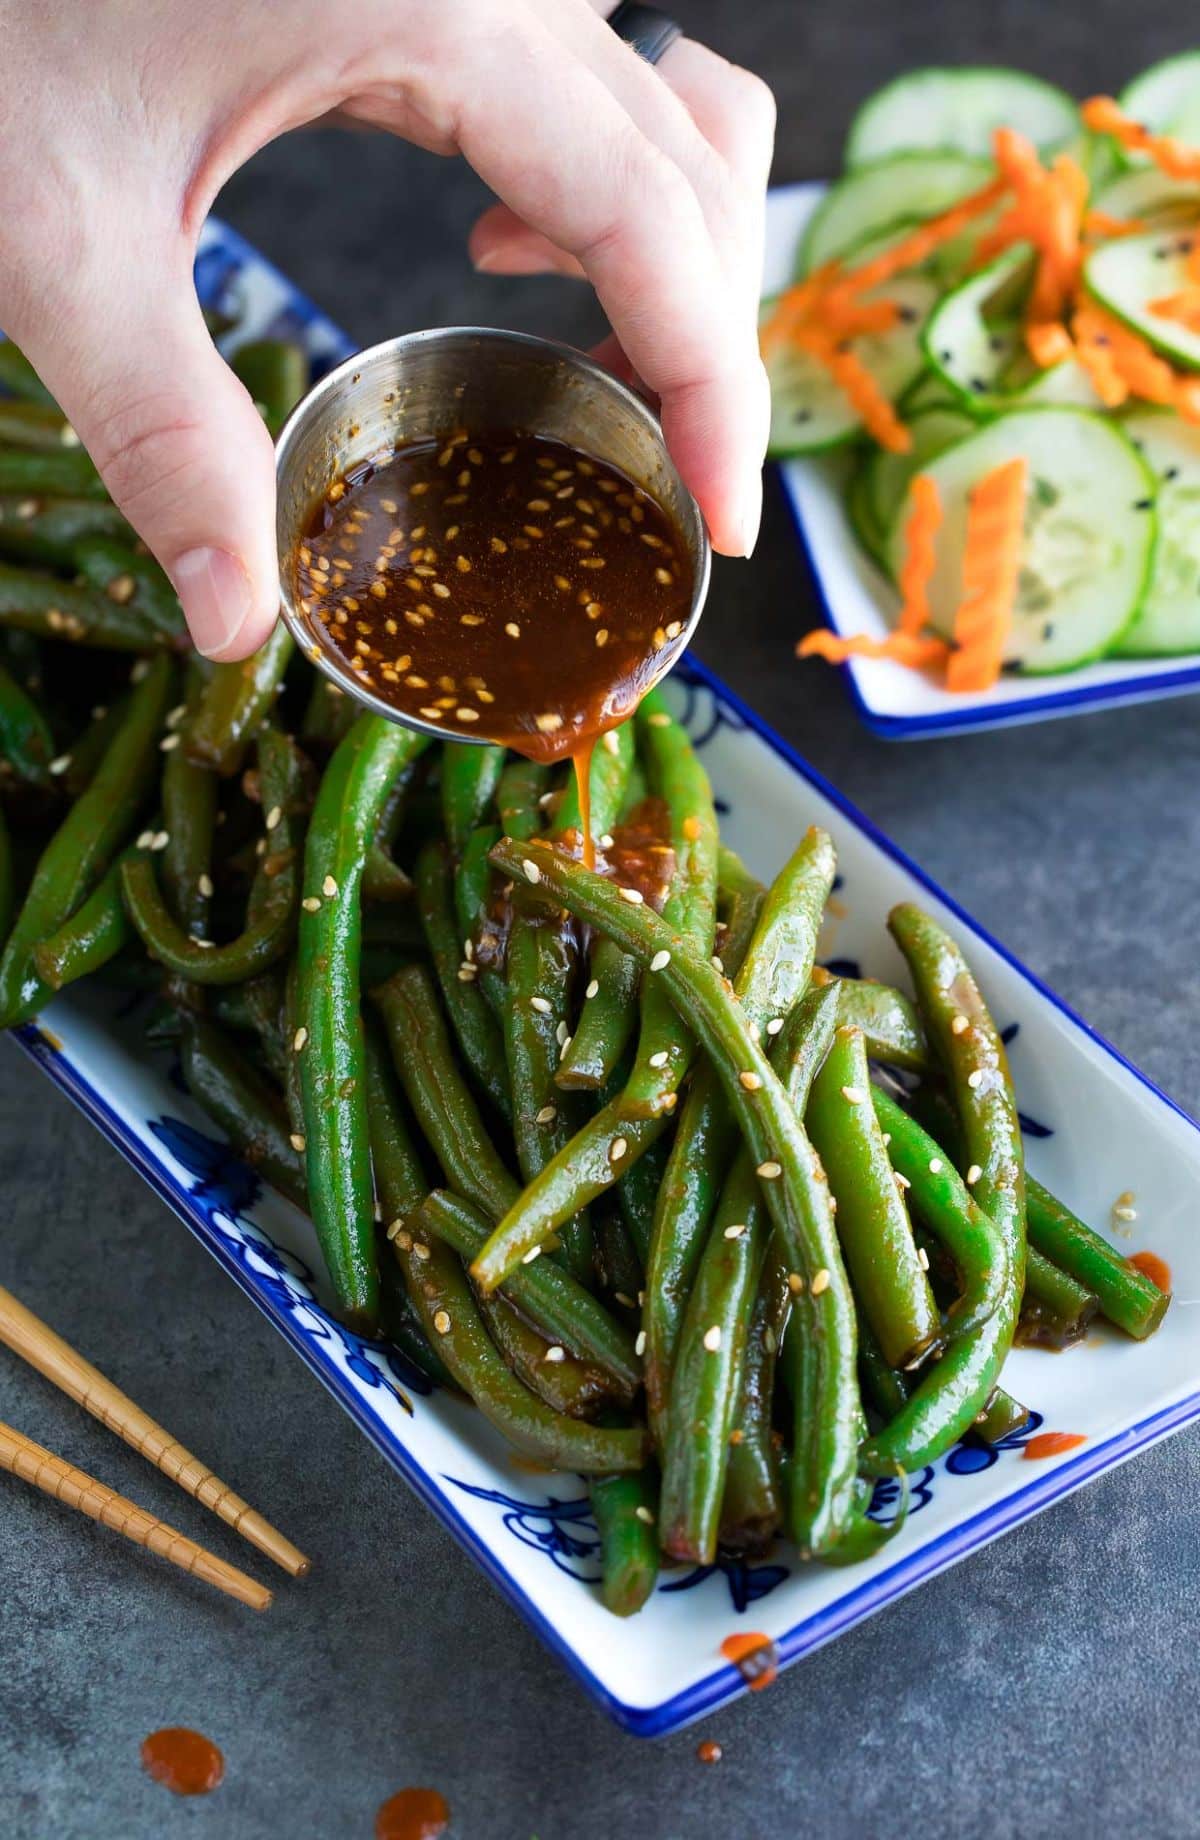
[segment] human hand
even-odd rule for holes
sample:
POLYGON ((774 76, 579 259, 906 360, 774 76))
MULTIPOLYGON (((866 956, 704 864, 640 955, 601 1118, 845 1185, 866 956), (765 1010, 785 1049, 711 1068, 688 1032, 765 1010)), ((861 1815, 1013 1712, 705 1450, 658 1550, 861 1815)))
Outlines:
POLYGON ((78 431, 116 501, 174 581, 196 645, 210 658, 240 659, 263 643, 278 613, 272 443, 247 394, 214 351, 195 298, 191 271, 198 232, 220 186, 254 151, 279 134, 337 110, 444 155, 461 153, 502 200, 475 225, 470 248, 480 269, 513 274, 555 268, 591 280, 631 367, 659 397, 666 440, 722 552, 747 555, 757 530, 769 403, 755 332, 764 196, 775 112, 765 85, 684 38, 651 70, 581 0, 359 0, 336 18, 314 0, 280 0, 268 9, 215 0, 198 9, 179 0, 0 1, 6 51, 6 131, 0 142, 0 323, 22 346, 78 431))

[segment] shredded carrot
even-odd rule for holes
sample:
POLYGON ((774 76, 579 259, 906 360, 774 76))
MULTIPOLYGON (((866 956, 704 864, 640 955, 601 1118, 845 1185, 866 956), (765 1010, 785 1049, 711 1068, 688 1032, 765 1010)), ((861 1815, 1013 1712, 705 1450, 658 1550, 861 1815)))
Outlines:
POLYGON ((912 437, 909 430, 896 414, 893 408, 862 361, 845 344, 830 342, 824 354, 824 361, 832 377, 862 421, 865 428, 880 446, 892 452, 904 453, 911 449, 912 437))
POLYGON ((943 664, 949 655, 949 647, 945 641, 933 636, 918 636, 897 630, 878 640, 862 634, 843 638, 826 628, 819 628, 808 634, 796 646, 796 656, 803 658, 819 656, 831 663, 842 663, 852 657, 893 660, 911 668, 933 668, 943 664))
POLYGON ((914 636, 919 635, 930 622, 928 590, 936 564, 936 539, 943 517, 940 494, 935 479, 922 472, 913 479, 910 489, 911 508, 905 527, 905 557, 898 577, 902 601, 897 627, 899 631, 914 636))
POLYGON ((1189 282, 1200 287, 1200 227, 1193 234, 1191 245, 1186 264, 1186 272, 1189 282))
POLYGON ((1177 293, 1148 302, 1150 312, 1159 317, 1178 322, 1191 331, 1200 333, 1200 286, 1192 285, 1177 293))
POLYGON ((1001 200, 1007 188, 1004 179, 997 179, 949 208, 857 268, 847 271, 829 292, 835 305, 840 303, 841 289, 851 296, 872 290, 900 273, 921 265, 939 247, 959 234, 1001 200))
POLYGON ((1118 407, 1129 398, 1129 386, 1116 365, 1107 318, 1094 308, 1082 304, 1074 314, 1072 324, 1076 353, 1102 403, 1109 407, 1118 407))
POLYGON ((1048 369, 1073 356, 1075 348, 1067 328, 1060 321, 1029 323, 1025 329, 1025 344, 1035 363, 1042 369, 1048 369))
POLYGON ((1084 103, 1080 111, 1085 125, 1095 133, 1109 135, 1127 151, 1145 153, 1163 171, 1173 178, 1188 180, 1200 178, 1200 149, 1192 148, 1172 137, 1154 133, 1128 116, 1113 98, 1097 96, 1084 103))
POLYGON ((1152 228, 1144 219, 1134 218, 1123 219, 1100 210, 1093 209, 1086 212, 1083 223, 1084 236, 1094 240, 1109 240, 1130 235, 1141 234, 1152 228))
POLYGON ((974 488, 970 496, 963 559, 963 597, 955 616, 954 631, 957 647, 947 664, 947 687, 954 692, 984 691, 997 681, 1003 664, 1004 647, 1011 625, 1020 567, 1028 464, 1022 456, 991 470, 974 488))
POLYGON ((1075 160, 1060 154, 1049 169, 1043 166, 1031 141, 1014 130, 1000 127, 994 137, 995 160, 1013 192, 1013 201, 994 228, 977 243, 974 266, 978 268, 1015 244, 1028 242, 1037 253, 1037 265, 1026 309, 1027 317, 1033 324, 1058 320, 1078 282, 1082 258, 1081 226, 1088 194, 1088 179, 1075 160))
POLYGON ((1200 379, 1177 372, 1145 340, 1120 322, 1096 307, 1084 307, 1077 313, 1076 320, 1098 347, 1110 351, 1113 368, 1129 394, 1173 409, 1188 422, 1200 422, 1200 379))

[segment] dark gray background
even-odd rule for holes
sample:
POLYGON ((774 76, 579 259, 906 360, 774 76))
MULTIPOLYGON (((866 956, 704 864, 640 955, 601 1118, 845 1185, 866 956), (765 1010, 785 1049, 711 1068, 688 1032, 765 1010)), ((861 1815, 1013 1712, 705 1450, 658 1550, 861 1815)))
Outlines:
MULTIPOLYGON (((16 1483, 0 1478, 0 1828, 25 1840, 134 1840, 187 1833, 236 1840, 369 1835, 378 1801, 406 1782, 438 1785, 455 1809, 453 1833, 483 1840, 872 1835, 917 1821, 949 1836, 1111 1830, 1184 1837, 1200 1830, 1200 1750, 1195 1743, 1195 1597, 1200 1435, 1188 1431, 979 1554, 696 1731, 644 1745, 611 1728, 198 1246, 84 1121, 11 1049, 0 1050, 0 1166, 5 1174, 0 1276, 315 1555, 315 1574, 259 1621, 16 1483), (139 1774, 138 1741, 164 1723, 196 1724, 226 1749, 228 1781, 208 1802, 179 1804, 139 1774), (718 1768, 695 1761, 700 1736, 724 1744, 718 1768)), ((752 565, 719 567, 699 648, 764 715, 1042 976, 1188 1108, 1200 1110, 1196 706, 1188 700, 964 739, 889 747, 862 732, 834 675, 790 663, 790 644, 814 612, 776 485, 769 480, 764 533, 752 565)), ((361 341, 441 321, 490 320, 585 340, 597 333, 596 311, 569 285, 476 279, 462 249, 483 190, 467 172, 391 144, 327 133, 289 139, 260 155, 229 187, 219 207, 361 341)), ((796 0, 698 0, 679 9, 695 33, 771 78, 780 100, 779 180, 833 169, 848 111, 870 88, 908 64, 933 60, 1019 62, 1086 94, 1189 42, 1182 0, 954 0, 954 4, 804 6, 796 0)), ((237 1543, 15 1359, 0 1357, 0 1415, 240 1560, 237 1543)))

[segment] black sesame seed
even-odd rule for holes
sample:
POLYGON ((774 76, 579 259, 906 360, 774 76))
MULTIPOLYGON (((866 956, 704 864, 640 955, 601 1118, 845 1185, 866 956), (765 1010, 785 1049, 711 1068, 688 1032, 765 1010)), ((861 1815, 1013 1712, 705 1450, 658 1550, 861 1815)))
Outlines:
POLYGON ((1133 509, 1140 511, 1145 511, 1153 509, 1154 501, 1150 498, 1146 498, 1134 502, 1133 509))

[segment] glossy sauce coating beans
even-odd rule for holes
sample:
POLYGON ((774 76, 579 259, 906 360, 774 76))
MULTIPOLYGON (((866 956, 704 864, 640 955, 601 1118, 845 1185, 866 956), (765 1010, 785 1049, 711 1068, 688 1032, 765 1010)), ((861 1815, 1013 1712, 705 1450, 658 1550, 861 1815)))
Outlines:
POLYGON ((692 592, 691 565, 663 508, 618 471, 563 444, 528 434, 472 438, 463 433, 441 447, 426 443, 402 448, 380 466, 336 482, 316 508, 295 560, 297 600, 364 683, 400 711, 455 733, 501 742, 542 761, 566 758, 627 716, 683 645, 692 592))

